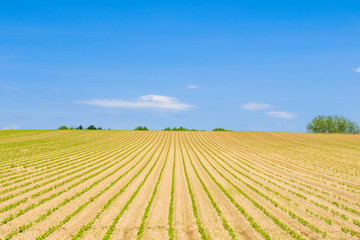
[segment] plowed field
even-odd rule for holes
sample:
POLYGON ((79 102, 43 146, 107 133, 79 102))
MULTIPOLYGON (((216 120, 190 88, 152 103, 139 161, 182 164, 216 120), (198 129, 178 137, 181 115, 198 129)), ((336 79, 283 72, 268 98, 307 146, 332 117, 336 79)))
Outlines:
POLYGON ((0 239, 7 239, 305 239, 360 239, 360 135, 285 133, 224 132, 122 131, 74 131, 0 131, 0 239))

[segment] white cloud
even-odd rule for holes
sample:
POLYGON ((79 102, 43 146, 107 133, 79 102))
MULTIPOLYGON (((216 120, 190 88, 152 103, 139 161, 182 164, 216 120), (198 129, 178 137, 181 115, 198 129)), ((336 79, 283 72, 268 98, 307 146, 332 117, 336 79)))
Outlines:
POLYGON ((19 88, 6 85, 2 86, 0 88, 5 90, 12 91, 20 91, 23 89, 19 88))
POLYGON ((188 87, 186 88, 193 89, 200 89, 200 86, 195 84, 190 84, 186 86, 188 87))
POLYGON ((17 130, 20 128, 17 126, 13 126, 11 127, 7 126, 2 129, 4 130, 17 130))
POLYGON ((353 69, 354 72, 360 73, 360 66, 357 68, 353 69))
POLYGON ((248 103, 241 105, 241 107, 242 109, 250 111, 261 110, 272 108, 273 106, 269 104, 259 103, 248 103))
POLYGON ((122 100, 108 99, 94 99, 83 101, 79 101, 76 103, 98 106, 108 108, 120 108, 139 109, 143 109, 148 108, 153 109, 166 110, 185 111, 196 106, 180 102, 178 99, 172 97, 157 95, 145 95, 131 101, 122 100))
POLYGON ((296 113, 292 113, 283 111, 270 111, 272 112, 267 112, 267 115, 275 118, 290 119, 296 118, 297 114, 296 113))

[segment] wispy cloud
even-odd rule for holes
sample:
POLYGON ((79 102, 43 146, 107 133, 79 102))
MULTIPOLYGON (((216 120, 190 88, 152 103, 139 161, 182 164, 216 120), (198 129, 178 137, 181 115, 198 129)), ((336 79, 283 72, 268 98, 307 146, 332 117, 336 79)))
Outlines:
POLYGON ((360 65, 358 68, 354 68, 353 71, 359 73, 360 73, 360 65))
POLYGON ((172 97, 157 95, 146 95, 138 98, 134 100, 127 100, 105 99, 94 99, 83 101, 79 101, 76 103, 98 106, 108 108, 118 108, 139 109, 153 109, 166 110, 185 111, 195 107, 196 106, 181 102, 177 99, 172 97))
POLYGON ((37 104, 44 106, 59 105, 65 104, 63 103, 65 102, 57 101, 59 102, 53 101, 55 102, 40 102, 37 104))
POLYGON ((7 126, 2 129, 4 130, 17 130, 20 128, 17 126, 13 126, 11 127, 7 126))
POLYGON ((195 84, 190 84, 186 86, 188 87, 186 88, 193 89, 200 89, 200 86, 195 84))
POLYGON ((297 114, 296 113, 292 113, 283 111, 270 111, 272 112, 267 112, 267 115, 275 118, 290 119, 296 118, 297 116, 297 114))
POLYGON ((20 91, 23 89, 19 88, 6 85, 2 86, 0 88, 4 90, 11 91, 20 91))
POLYGON ((241 108, 245 110, 252 111, 268 109, 274 107, 270 104, 258 103, 247 103, 242 105, 241 104, 241 108))

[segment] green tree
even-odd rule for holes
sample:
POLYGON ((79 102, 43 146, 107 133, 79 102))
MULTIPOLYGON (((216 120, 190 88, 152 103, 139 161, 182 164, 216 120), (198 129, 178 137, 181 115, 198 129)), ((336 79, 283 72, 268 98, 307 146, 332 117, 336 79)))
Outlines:
POLYGON ((216 128, 211 131, 228 131, 226 129, 222 128, 216 128))
POLYGON ((87 129, 88 130, 96 130, 96 127, 94 125, 90 125, 87 129))
POLYGON ((167 127, 162 130, 164 131, 171 131, 171 128, 169 127, 167 127))
POLYGON ((188 129, 181 126, 177 128, 175 127, 171 130, 173 131, 188 131, 188 129))
POLYGON ((79 130, 83 130, 83 128, 81 124, 78 128, 79 130))
POLYGON ((144 130, 142 131, 146 130, 144 131, 150 130, 145 126, 139 126, 134 129, 135 130, 144 130))
POLYGON ((60 130, 68 130, 68 127, 64 125, 62 126, 61 126, 57 129, 60 130))
POLYGON ((306 127, 306 128, 309 132, 318 133, 348 133, 352 134, 359 133, 360 131, 358 124, 355 122, 350 121, 350 120, 338 115, 321 115, 314 117, 311 121, 306 127))

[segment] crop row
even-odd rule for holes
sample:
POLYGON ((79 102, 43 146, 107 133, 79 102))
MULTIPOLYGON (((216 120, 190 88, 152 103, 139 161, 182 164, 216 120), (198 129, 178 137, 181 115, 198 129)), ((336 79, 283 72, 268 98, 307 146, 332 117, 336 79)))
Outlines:
MULTIPOLYGON (((278 178, 275 178, 276 180, 281 182, 287 185, 295 188, 302 191, 306 192, 306 193, 319 198, 335 205, 335 203, 336 205, 344 210, 357 214, 357 211, 351 208, 350 208, 343 204, 341 205, 336 203, 338 202, 334 201, 331 201, 328 199, 318 194, 314 193, 313 192, 304 190, 304 189, 288 183, 285 181, 278 178)), ((307 199, 304 195, 300 194, 289 189, 287 191, 297 196, 302 198, 307 199)), ((322 206, 327 211, 326 206, 325 206, 314 201, 312 201, 310 202, 317 206, 322 206)), ((257 171, 259 172, 260 167, 258 166, 256 167, 251 167, 252 169, 257 171)), ((268 180, 268 182, 273 184, 277 186, 277 187, 281 187, 272 182, 273 181, 268 180)), ((263 172, 261 174, 271 177, 270 175, 263 172)), ((259 177, 265 180, 267 180, 266 179, 260 176, 257 177, 259 177)), ((330 194, 325 194, 328 195, 330 194)))
MULTIPOLYGON (((268 201, 276 207, 287 213, 294 219, 298 221, 302 224, 307 227, 312 231, 318 233, 320 233, 324 238, 327 234, 316 227, 316 226, 312 225, 307 221, 290 211, 287 211, 285 208, 268 196, 254 187, 247 183, 241 179, 236 175, 223 166, 222 164, 209 154, 205 148, 211 151, 216 157, 220 159, 225 163, 231 168, 237 172, 251 180, 252 180, 252 178, 245 174, 239 171, 229 164, 222 158, 215 153, 210 149, 204 145, 203 146, 203 150, 220 166, 227 172, 250 189, 266 200, 268 201)), ((198 149, 201 155, 202 154, 197 147, 193 144, 194 147, 198 149)), ((259 182, 255 181, 254 182, 260 185, 259 182)))
MULTIPOLYGON (((153 157, 160 145, 159 145, 149 158, 143 167, 127 182, 127 184, 118 191, 101 209, 91 221, 84 225, 82 227, 72 238, 73 240, 81 238, 87 230, 91 228, 97 219, 99 219, 106 209, 108 209, 111 205, 127 188, 145 168, 153 158, 153 157)), ((144 157, 145 159, 146 154, 144 154, 142 158, 139 161, 139 162, 143 160, 144 157)), ((161 154, 162 153, 160 153, 159 158, 161 154)))
MULTIPOLYGON (((90 158, 87 156, 91 156, 93 157, 97 156, 96 151, 92 149, 88 149, 88 151, 80 155, 77 155, 77 157, 74 157, 75 152, 72 151, 68 153, 64 156, 65 155, 57 155, 59 156, 55 159, 61 159, 57 161, 54 161, 54 157, 49 157, 45 159, 43 158, 40 164, 48 165, 53 163, 56 162, 61 161, 58 168, 53 168, 52 170, 44 172, 44 168, 37 171, 32 171, 30 174, 28 173, 17 177, 21 177, 26 176, 26 177, 22 179, 25 180, 33 177, 36 176, 42 175, 49 172, 56 171, 59 169, 61 169, 61 165, 65 165, 67 163, 69 164, 65 166, 68 166, 77 163, 76 158, 80 159, 80 161, 83 161, 90 158), (64 161, 65 156, 66 157, 71 155, 70 160, 66 161, 64 161), (46 164, 43 163, 46 162, 46 164)), ((109 146, 111 147, 104 148, 98 151, 105 153, 114 147, 109 146)), ((32 160, 32 165, 26 167, 32 167, 37 164, 35 164, 33 158, 32 160)), ((14 183, 21 181, 22 180, 17 179, 14 183)), ((125 142, 131 141, 129 140, 132 138, 128 138, 130 139, 125 140, 125 142)), ((112 141, 116 142, 116 138, 112 141)), ((47 169, 49 169, 49 166, 47 166, 47 169)), ((14 179, 14 177, 11 178, 14 179)))
POLYGON ((233 230, 224 217, 222 212, 215 201, 210 192, 201 178, 192 161, 189 153, 186 147, 184 147, 186 151, 188 157, 190 161, 192 167, 205 192, 209 199, 212 205, 216 211, 218 215, 221 219, 224 227, 228 232, 229 236, 233 239, 237 239, 237 238, 233 230))
MULTIPOLYGON (((156 183, 153 190, 151 197, 145 210, 143 215, 141 223, 139 227, 137 235, 137 239, 139 240, 143 237, 146 221, 146 220, 148 217, 149 212, 156 195, 159 184, 161 180, 162 175, 167 161, 171 145, 171 135, 170 137, 170 141, 168 151, 167 151, 164 163, 159 175, 156 183)), ((165 146, 165 143, 164 146, 159 155, 158 160, 165 146)))
MULTIPOLYGON (((336 206, 343 209, 343 210, 351 212, 355 214, 359 214, 358 213, 357 211, 342 204, 341 205, 322 196, 312 192, 303 189, 283 181, 279 179, 276 179, 288 185, 298 189, 323 200, 328 202, 329 203, 336 204, 336 206)), ((312 230, 317 232, 319 230, 308 224, 308 222, 302 219, 297 217, 296 219, 298 220, 304 225, 310 226, 312 230)), ((327 211, 330 209, 326 206, 320 203, 318 203, 312 200, 308 201, 317 206, 322 208, 327 211)), ((331 212, 335 214, 340 216, 347 221, 348 217, 344 214, 340 214, 332 209, 331 212)), ((316 214, 314 215, 319 217, 318 218, 327 222, 327 224, 331 222, 325 217, 316 214)), ((314 188, 308 185, 302 184, 303 185, 307 188, 317 190, 314 188)), ((330 194, 325 191, 321 191, 321 193, 325 194, 326 196, 330 196, 330 194)), ((300 194, 294 192, 289 189, 288 191, 295 194, 299 197, 300 194)), ((258 171, 259 167, 255 168, 252 167, 252 169, 256 169, 258 171)), ((260 176, 258 177, 260 177, 265 180, 267 180, 266 179, 260 176)), ((291 213, 291 217, 294 217, 293 213, 292 215, 291 213)), ((306 199, 306 197, 302 196, 301 197, 306 199)), ((299 204, 294 203, 297 205, 299 204)), ((270 182, 269 179, 268 182, 270 182)), ((345 200, 344 197, 343 200, 345 200)))
POLYGON ((174 140, 174 156, 172 172, 171 191, 170 196, 169 213, 168 220, 169 228, 168 230, 169 240, 173 240, 175 237, 173 222, 174 214, 174 203, 175 185, 175 176, 176 158, 176 137, 174 140))
MULTIPOLYGON (((111 236, 122 215, 123 215, 130 205, 135 198, 142 187, 145 183, 151 173, 155 167, 165 146, 165 143, 164 146, 161 151, 161 152, 149 171, 146 175, 145 177, 138 187, 123 207, 115 218, 107 231, 104 236, 103 239, 104 240, 110 239, 111 236)), ((162 169, 163 172, 166 162, 166 158, 165 160, 162 169)), ((140 174, 142 170, 138 172, 138 173, 136 176, 140 174)), ((158 177, 161 178, 162 171, 158 177)))
MULTIPOLYGON (((16 196, 18 196, 35 189, 49 184, 60 179, 71 175, 76 173, 93 166, 106 160, 115 155, 115 154, 109 156, 108 157, 98 161, 91 164, 75 170, 64 175, 50 180, 41 184, 38 184, 30 188, 21 191, 15 194, 11 194, 8 196, 1 198, 0 201, 1 202, 8 200, 16 196)), ((68 179, 61 183, 44 190, 32 195, 32 197, 37 197, 44 193, 48 192, 53 189, 58 187, 66 183, 84 175, 85 174, 81 174, 77 175, 72 178, 70 178, 71 180, 68 179)), ((107 164, 111 162, 109 161, 95 168, 94 170, 107 164)), ((123 149, 126 150, 126 149, 127 148, 123 149)))
MULTIPOLYGON (((194 217, 195 217, 198 230, 201 235, 202 239, 205 240, 209 239, 209 235, 205 230, 202 225, 198 212, 195 199, 191 186, 190 181, 188 176, 184 157, 182 148, 180 143, 180 148, 182 159, 185 177, 186 179, 188 190, 191 200, 194 217)), ((180 141, 180 134, 179 136, 179 143, 180 141)))
MULTIPOLYGON (((222 173, 204 156, 207 161, 218 174, 224 179, 242 195, 250 201, 254 206, 260 210, 270 219, 277 225, 281 228, 286 231, 293 237, 297 239, 304 239, 298 233, 281 221, 271 213, 267 210, 260 204, 257 202, 250 196, 241 189, 230 180, 222 173)), ((206 172, 207 172, 211 179, 216 183, 218 183, 218 182, 212 175, 208 169, 207 169, 198 156, 187 139, 188 146, 191 148, 198 160, 198 161, 206 172)), ((199 151, 201 155, 202 154, 196 146, 197 145, 192 145, 199 151)))
POLYGON ((89 186, 82 190, 82 191, 78 192, 71 197, 64 200, 56 206, 50 209, 44 214, 40 216, 40 217, 33 221, 30 221, 30 223, 21 226, 16 230, 15 230, 7 235, 5 239, 9 239, 11 238, 18 233, 21 232, 30 227, 35 223, 37 223, 43 220, 58 209, 66 204, 72 200, 76 199, 77 198, 93 188, 98 184, 116 173, 121 169, 131 162, 136 156, 146 149, 146 147, 140 149, 142 150, 136 155, 128 161, 110 173, 109 173, 89 186))
MULTIPOLYGON (((150 148, 139 161, 124 173, 121 175, 115 180, 110 183, 110 184, 100 191, 95 195, 91 197, 84 203, 77 208, 77 209, 67 216, 61 221, 56 225, 51 227, 44 233, 38 237, 37 236, 37 240, 41 240, 46 238, 47 237, 52 233, 58 229, 71 220, 72 216, 73 217, 86 207, 96 199, 106 192, 108 190, 113 186, 121 179, 125 176, 139 164, 144 158, 147 154, 153 148, 150 148)), ((146 166, 149 161, 144 165, 144 167, 139 170, 138 174, 135 175, 125 186, 123 192, 130 183, 138 176, 146 166)))
MULTIPOLYGON (((240 212, 249 222, 252 227, 258 232, 266 239, 271 239, 270 237, 254 220, 239 203, 235 201, 235 200, 223 186, 207 171, 206 171, 209 176, 224 194, 234 205, 240 212)), ((190 145, 190 147, 194 153, 199 162, 202 164, 198 157, 191 147, 190 145)), ((184 140, 183 139, 182 144, 184 144, 184 140)), ((203 168, 206 170, 208 169, 203 168)))

